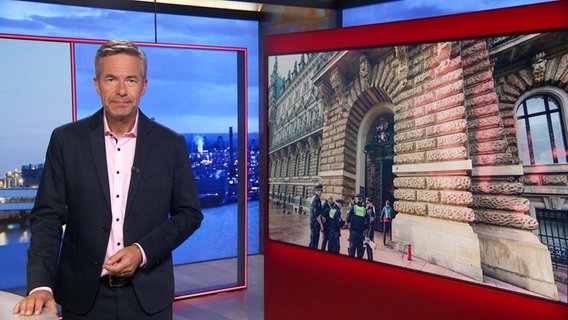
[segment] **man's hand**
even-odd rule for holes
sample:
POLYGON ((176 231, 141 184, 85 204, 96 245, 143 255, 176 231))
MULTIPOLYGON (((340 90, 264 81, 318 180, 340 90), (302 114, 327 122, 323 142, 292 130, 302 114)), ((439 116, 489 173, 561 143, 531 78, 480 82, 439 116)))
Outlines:
POLYGON ((111 273, 111 274, 124 277, 129 277, 133 276, 135 272, 142 262, 142 254, 139 248, 135 245, 131 245, 120 250, 106 261, 103 266, 107 270, 111 273))
POLYGON ((41 314, 43 308, 46 307, 54 313, 57 314, 57 309, 55 301, 53 295, 50 291, 46 290, 38 290, 33 292, 16 304, 13 310, 13 314, 18 314, 24 316, 38 315, 41 314))

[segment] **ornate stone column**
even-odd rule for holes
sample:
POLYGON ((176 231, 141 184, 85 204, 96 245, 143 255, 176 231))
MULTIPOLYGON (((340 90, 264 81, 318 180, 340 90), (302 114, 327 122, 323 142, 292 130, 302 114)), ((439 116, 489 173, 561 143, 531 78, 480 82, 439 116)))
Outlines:
POLYGON ((474 230, 478 234, 481 248, 481 261, 484 274, 527 289, 554 299, 558 299, 558 293, 554 281, 549 251, 530 230, 538 229, 538 221, 527 214, 530 208, 529 200, 521 196, 525 187, 518 180, 523 174, 523 168, 516 153, 511 151, 510 144, 506 133, 510 128, 514 128, 515 119, 510 117, 511 112, 500 108, 490 64, 488 47, 484 40, 462 41, 462 49, 468 129, 469 152, 473 165, 471 191, 473 195, 472 207, 475 214, 474 230))
MULTIPOLYGON (((395 153, 393 171, 398 177, 393 181, 396 188, 394 208, 399 213, 393 223, 393 239, 400 250, 407 245, 412 245, 413 254, 425 260, 460 273, 479 281, 483 280, 478 237, 469 223, 474 220, 474 213, 470 207, 474 199, 470 191, 471 180, 468 174, 471 169, 471 161, 467 158, 466 139, 467 122, 465 115, 461 61, 458 43, 445 42, 408 47, 408 60, 414 62, 408 67, 409 91, 392 102, 396 104, 395 123, 395 153)), ((400 47, 397 55, 406 56, 400 47)))

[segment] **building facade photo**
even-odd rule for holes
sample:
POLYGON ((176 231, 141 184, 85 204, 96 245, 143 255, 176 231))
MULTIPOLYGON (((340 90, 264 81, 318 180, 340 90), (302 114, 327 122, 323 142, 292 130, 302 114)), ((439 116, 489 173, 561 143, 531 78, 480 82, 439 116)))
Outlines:
POLYGON ((269 68, 269 200, 271 207, 289 216, 308 215, 314 186, 322 183, 324 194, 348 202, 359 192, 380 206, 389 200, 398 214, 392 226, 394 249, 402 252, 410 244, 416 257, 482 282, 486 276, 520 287, 552 300, 559 300, 557 281, 565 283, 568 264, 568 133, 568 31, 392 46, 353 50, 321 52, 271 57, 269 68))

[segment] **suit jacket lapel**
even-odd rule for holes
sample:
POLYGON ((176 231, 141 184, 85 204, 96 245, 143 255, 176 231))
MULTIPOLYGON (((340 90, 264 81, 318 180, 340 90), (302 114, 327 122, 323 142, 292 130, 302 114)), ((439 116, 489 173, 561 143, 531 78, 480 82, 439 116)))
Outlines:
POLYGON ((102 189, 107 205, 110 211, 110 190, 109 186, 106 159, 104 136, 103 114, 103 110, 101 109, 91 117, 90 123, 91 131, 89 137, 93 159, 100 185, 102 189))
POLYGON ((129 189, 125 215, 126 217, 129 213, 136 196, 137 191, 145 171, 154 138, 152 134, 152 121, 139 110, 138 129, 135 153, 129 189))

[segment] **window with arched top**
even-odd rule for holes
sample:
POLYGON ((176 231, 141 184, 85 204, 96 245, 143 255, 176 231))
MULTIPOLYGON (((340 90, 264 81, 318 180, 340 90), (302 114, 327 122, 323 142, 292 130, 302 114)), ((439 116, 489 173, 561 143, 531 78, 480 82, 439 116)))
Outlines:
POLYGON ((568 148, 566 138, 566 126, 564 122, 563 112, 561 103, 553 95, 542 93, 527 98, 520 103, 517 109, 517 126, 519 153, 520 158, 525 165, 549 164, 568 163, 568 148))

